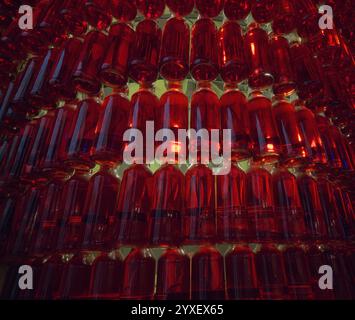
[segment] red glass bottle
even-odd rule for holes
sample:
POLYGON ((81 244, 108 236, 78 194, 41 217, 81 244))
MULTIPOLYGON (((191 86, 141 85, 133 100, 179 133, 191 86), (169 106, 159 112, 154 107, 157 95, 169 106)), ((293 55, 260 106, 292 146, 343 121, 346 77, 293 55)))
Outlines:
POLYGON ((149 237, 152 244, 162 246, 172 246, 180 244, 183 239, 183 229, 184 203, 183 199, 184 195, 184 177, 181 171, 172 165, 165 165, 155 172, 152 182, 152 190, 154 190, 152 197, 151 217, 150 226, 150 235, 149 237))
POLYGON ((288 300, 287 287, 287 283, 284 264, 283 257, 281 253, 274 244, 264 244, 261 248, 256 254, 256 269, 258 277, 260 293, 260 298, 263 300, 288 300))
POLYGON ((86 21, 81 13, 81 11, 85 4, 87 0, 80 0, 74 1, 68 0, 64 0, 61 9, 60 14, 62 19, 60 21, 60 28, 67 28, 68 32, 76 36, 82 36, 87 30, 88 26, 88 22, 86 21))
POLYGON ((86 35, 80 55, 77 57, 75 71, 73 75, 75 83, 77 90, 93 95, 98 94, 101 88, 101 84, 99 80, 99 74, 105 54, 107 50, 108 41, 108 37, 104 34, 100 32, 96 31, 91 31, 86 35))
POLYGON ((155 298, 158 300, 189 300, 190 296, 190 258, 184 253, 183 249, 177 248, 168 248, 158 260, 157 277, 157 286, 155 298))
POLYGON ((185 79, 189 71, 189 60, 190 38, 190 32, 188 24, 182 18, 174 17, 167 21, 163 29, 161 50, 160 55, 160 73, 163 78, 170 81, 180 81, 185 79))
POLYGON ((140 300, 152 300, 154 294, 155 272, 155 260, 152 255, 149 249, 143 249, 137 248, 132 250, 124 260, 123 269, 123 281, 121 299, 140 300))
POLYGON ((98 117, 101 107, 94 99, 85 99, 79 103, 75 111, 75 114, 68 130, 64 137, 61 145, 60 158, 65 161, 66 165, 74 169, 81 170, 89 170, 91 169, 96 165, 90 157, 91 148, 93 147, 96 136, 96 130, 98 117))
POLYGON ((257 23, 266 23, 271 22, 274 16, 274 13, 275 1, 271 0, 252 0, 251 11, 252 15, 254 19, 257 23))
POLYGON ((224 13, 226 17, 230 20, 243 20, 247 17, 251 10, 251 0, 225 0, 224 3, 224 13))
POLYGON ((121 244, 126 245, 143 245, 148 243, 149 217, 151 204, 150 193, 151 180, 152 174, 144 165, 133 165, 124 171, 118 199, 117 210, 117 215, 118 223, 116 240, 121 244))
POLYGON ((0 132, 3 133, 9 130, 11 130, 9 125, 6 120, 6 117, 10 108, 10 103, 12 99, 12 97, 15 91, 15 86, 13 81, 8 84, 7 88, 3 91, 3 94, 0 100, 0 132))
POLYGON ((113 252, 109 253, 101 253, 94 261, 92 265, 92 269, 91 274, 89 295, 91 299, 118 299, 122 288, 122 279, 123 263, 122 258, 118 252, 113 252))
POLYGON ((152 20, 142 20, 136 27, 136 35, 129 67, 129 74, 132 79, 139 83, 152 83, 158 78, 158 67, 161 42, 162 32, 157 23, 152 20))
POLYGON ((213 247, 209 246, 205 246, 200 248, 198 252, 196 252, 192 258, 192 275, 191 273, 192 289, 191 298, 194 300, 221 300, 225 299, 225 286, 224 269, 223 256, 213 247))
POLYGON ((280 217, 275 214, 275 206, 273 194, 272 176, 267 170, 253 165, 247 173, 246 188, 247 210, 252 228, 250 231, 251 237, 255 238, 258 241, 268 241, 277 239, 281 237, 280 222, 280 217))
POLYGON ((318 63, 314 58, 309 50, 306 45, 297 42, 293 42, 290 47, 291 57, 291 63, 294 69, 295 75, 295 79, 297 86, 297 93, 301 99, 306 100, 315 96, 316 95, 321 94, 323 89, 321 79, 320 71, 318 63))
POLYGON ((304 218, 304 214, 298 189, 296 177, 284 168, 279 168, 273 175, 273 190, 274 194, 276 215, 279 217, 281 224, 282 235, 285 240, 301 240, 306 238, 307 236, 306 228, 304 218))
POLYGON ((63 300, 73 300, 86 299, 89 297, 90 289, 90 280, 92 269, 92 263, 86 253, 80 253, 75 255, 68 263, 64 264, 60 285, 58 291, 57 298, 63 300))
POLYGON ((11 235, 11 225, 15 215, 15 211, 16 205, 20 199, 21 193, 17 194, 19 195, 15 195, 8 198, 0 198, 0 256, 3 257, 5 256, 6 244, 11 235))
POLYGON ((271 63, 269 57, 269 52, 270 50, 268 36, 267 32, 262 29, 255 24, 251 24, 249 27, 244 39, 245 47, 245 53, 250 72, 249 77, 249 85, 250 87, 259 89, 268 87, 272 85, 274 80, 272 73, 271 63))
POLYGON ((355 224, 354 215, 355 211, 354 211, 350 196, 348 192, 340 187, 340 185, 336 185, 334 189, 334 195, 336 203, 337 208, 339 212, 339 222, 342 236, 347 239, 353 239, 355 236, 355 224))
POLYGON ((275 102, 272 111, 275 122, 278 129, 281 144, 282 160, 287 164, 293 166, 301 164, 304 160, 306 153, 300 132, 298 126, 295 109, 293 105, 289 103, 281 97, 275 98, 275 102))
POLYGON ((312 285, 311 275, 309 263, 307 259, 305 251, 301 247, 297 246, 288 246, 283 252, 283 256, 285 264, 285 269, 287 281, 288 289, 289 296, 291 300, 314 300, 314 295, 312 285))
POLYGON ((89 24, 95 28, 102 30, 106 29, 110 25, 112 20, 111 11, 111 2, 113 1, 107 0, 86 0, 84 8, 85 17, 89 24))
POLYGON ((324 239, 327 234, 324 217, 320 200, 318 190, 317 182, 310 175, 306 174, 302 174, 297 178, 299 192, 301 199, 302 204, 305 214, 305 221, 308 235, 313 239, 324 239))
POLYGON ((209 85, 202 84, 198 90, 193 93, 191 100, 191 105, 190 128, 204 134, 201 135, 201 139, 190 140, 190 156, 197 154, 197 161, 207 164, 211 161, 208 160, 219 154, 220 147, 219 140, 212 136, 212 130, 220 130, 221 123, 220 120, 220 102, 215 92, 210 89, 209 85))
POLYGON ((227 129, 231 129, 231 155, 232 161, 239 161, 250 157, 251 153, 251 146, 250 131, 249 116, 247 106, 247 101, 245 95, 241 91, 234 89, 227 89, 220 98, 221 110, 221 127, 223 130, 227 129))
POLYGON ((135 1, 127 0, 118 0, 114 1, 111 1, 112 9, 112 13, 115 18, 121 22, 128 22, 134 20, 137 14, 137 9, 135 1))
POLYGON ((49 79, 49 84, 52 88, 52 90, 57 92, 58 96, 62 99, 69 101, 75 100, 76 95, 76 90, 75 85, 72 78, 75 70, 76 60, 80 53, 82 47, 82 43, 79 39, 75 38, 70 38, 59 48, 57 58, 53 65, 49 79))
POLYGON ((247 240, 250 236, 251 227, 246 209, 246 174, 236 166, 232 165, 229 175, 220 175, 216 177, 216 201, 217 231, 217 235, 220 240, 224 242, 231 242, 247 240))
POLYGON ((113 244, 115 228, 117 226, 116 203, 119 189, 120 181, 111 173, 109 168, 103 167, 100 171, 93 176, 90 181, 84 208, 84 215, 83 220, 84 224, 81 238, 83 249, 104 249, 113 244))
POLYGON ((226 253, 225 260, 227 293, 230 300, 257 300, 259 297, 258 281, 257 276, 255 262, 255 255, 251 249, 247 245, 239 244, 241 245, 236 245, 226 253))
POLYGON ((311 110, 307 109, 302 102, 296 102, 296 116, 298 125, 300 132, 301 138, 305 147, 307 166, 318 165, 322 165, 326 163, 326 157, 324 147, 317 126, 314 115, 311 110))
POLYGON ((270 38, 270 56, 272 63, 272 73, 274 77, 274 81, 273 90, 276 95, 282 95, 289 96, 295 91, 296 85, 294 78, 294 72, 291 61, 290 50, 289 44, 287 39, 281 36, 275 35, 270 38))
POLYGON ((157 19, 163 15, 165 8, 165 0, 136 0, 137 9, 143 14, 145 18, 152 19, 157 19))
POLYGON ((185 212, 183 220, 184 239, 186 243, 214 242, 216 235, 215 208, 215 187, 214 178, 211 169, 204 165, 195 165, 186 172, 185 179, 185 212))
POLYGON ((59 215, 62 218, 59 220, 58 231, 58 236, 56 240, 56 249, 60 252, 71 252, 75 250, 79 250, 81 247, 81 235, 84 224, 83 216, 84 218, 84 211, 85 201, 88 190, 90 176, 84 173, 76 172, 74 176, 67 181, 65 183, 63 187, 62 196, 60 200, 59 215))
POLYGON ((196 7, 202 17, 214 18, 215 17, 219 15, 223 8, 224 4, 224 0, 196 0, 195 3, 196 3, 196 7))
POLYGON ((128 78, 128 68, 129 58, 132 53, 132 48, 134 43, 135 35, 134 30, 128 25, 124 23, 118 23, 111 26, 109 34, 109 47, 102 64, 101 69, 100 75, 102 80, 107 86, 114 87, 121 87, 127 84, 128 78))
POLYGON ((197 81, 212 81, 217 78, 219 72, 218 69, 218 31, 213 21, 207 18, 203 18, 196 21, 191 30, 191 43, 190 66, 190 71, 193 77, 197 81))
POLYGON ((276 34, 288 34, 292 32, 296 28, 297 24, 297 12, 295 6, 295 1, 291 0, 277 0, 274 7, 274 14, 272 26, 273 30, 276 34))
POLYGON ((297 13, 297 29, 298 33, 302 38, 306 38, 311 37, 318 33, 320 30, 319 25, 319 21, 321 16, 318 11, 316 4, 311 0, 301 0, 299 1, 295 1, 295 6, 297 13))
POLYGON ((182 2, 179 0, 166 0, 166 3, 168 7, 175 15, 179 17, 183 17, 188 15, 192 12, 194 8, 195 2, 194 0, 187 0, 182 2))
POLYGON ((276 162, 280 153, 280 139, 278 135, 277 128, 272 113, 272 105, 271 101, 259 92, 253 92, 247 105, 248 113, 249 111, 250 130, 254 159, 263 161, 264 162, 276 162))
POLYGON ((123 140, 126 129, 128 129, 128 119, 130 107, 130 103, 124 93, 120 94, 116 93, 106 97, 101 110, 95 132, 96 134, 94 145, 91 154, 92 157, 98 164, 112 167, 116 166, 123 161, 123 153, 125 144, 123 140))
POLYGON ((219 64, 221 76, 224 82, 229 83, 236 83, 240 82, 244 80, 248 77, 248 69, 244 52, 244 41, 242 35, 241 29, 239 25, 236 21, 226 21, 219 30, 218 35, 219 49, 219 64))

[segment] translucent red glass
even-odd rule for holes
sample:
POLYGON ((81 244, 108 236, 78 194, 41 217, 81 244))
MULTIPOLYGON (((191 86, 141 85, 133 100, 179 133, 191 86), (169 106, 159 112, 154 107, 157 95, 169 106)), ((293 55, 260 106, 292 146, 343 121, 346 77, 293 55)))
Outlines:
POLYGON ((231 156, 233 161, 239 161, 250 157, 251 153, 251 145, 250 130, 249 117, 246 98, 242 92, 237 90, 228 90, 220 97, 221 113, 221 130, 230 129, 231 131, 231 156))
POLYGON ((162 32, 157 23, 152 20, 142 20, 136 27, 136 36, 131 59, 130 60, 129 74, 132 79, 139 83, 152 83, 158 78, 158 67, 161 42, 162 32))
POLYGON ((272 21, 274 12, 275 2, 276 1, 270 0, 252 0, 251 12, 253 17, 256 22, 261 23, 267 23, 271 21, 272 21))
POLYGON ((130 108, 130 101, 122 94, 114 94, 107 97, 104 102, 100 113, 99 118, 95 132, 96 134, 94 145, 91 154, 93 159, 99 164, 113 167, 122 162, 123 160, 123 153, 125 144, 123 140, 124 134, 128 126, 128 119, 130 108))
POLYGON ((108 38, 105 34, 97 31, 90 31, 85 37, 83 46, 81 50, 80 56, 77 57, 75 71, 73 75, 77 90, 90 94, 94 95, 98 94, 101 88, 101 84, 99 80, 99 74, 104 58, 105 53, 107 52, 108 38))
POLYGON ((200 15, 204 17, 213 18, 219 15, 219 14, 222 10, 224 5, 224 0, 196 0, 195 2, 197 10, 199 11, 200 15))
POLYGON ((123 281, 121 299, 140 300, 152 300, 154 294, 155 272, 155 260, 152 255, 149 249, 143 249, 137 248, 132 250, 124 260, 123 269, 123 281))
POLYGON ((184 232, 184 238, 186 243, 193 243, 210 242, 215 240, 216 234, 215 211, 215 188, 214 177, 210 168, 204 165, 196 165, 187 171, 185 178, 185 212, 183 220, 184 232))
POLYGON ((186 255, 182 249, 172 248, 166 250, 158 260, 157 277, 157 287, 155 296, 157 300, 188 300, 190 297, 190 258, 186 255))
POLYGON ((319 21, 321 16, 318 12, 316 4, 311 0, 301 0, 299 1, 295 1, 295 5, 297 12, 298 16, 297 23, 297 30, 299 35, 306 38, 311 37, 318 33, 320 30, 319 25, 319 21))
POLYGON ((225 0, 224 7, 224 13, 226 17, 230 20, 243 20, 247 17, 251 10, 251 0, 225 0))
POLYGON ((217 235, 220 240, 226 242, 232 242, 249 239, 250 235, 251 227, 246 209, 246 174, 239 168, 233 165, 231 168, 231 172, 227 175, 220 175, 216 177, 216 199, 217 235))
POLYGON ((293 166, 299 164, 303 162, 306 155, 306 153, 300 132, 298 126, 295 109, 293 105, 282 99, 278 99, 274 105, 272 111, 279 134, 281 144, 282 160, 288 164, 293 166))
POLYGON ((224 269, 223 256, 213 247, 205 246, 200 248, 198 252, 196 252, 192 258, 192 272, 191 276, 192 286, 191 298, 194 300, 221 300, 225 299, 225 286, 224 269))
POLYGON ((194 0, 187 0, 182 2, 181 0, 166 0, 166 3, 170 10, 177 16, 182 16, 180 17, 186 16, 191 13, 194 8, 195 2, 194 0))
POLYGON ((64 0, 60 11, 61 19, 60 23, 62 28, 66 28, 69 32, 75 36, 79 36, 83 35, 86 31, 88 27, 88 23, 81 14, 81 11, 85 4, 87 0, 80 0, 74 1, 68 0, 64 0))
POLYGON ((102 65, 100 74, 101 78, 106 85, 113 87, 120 87, 126 85, 128 78, 128 65, 130 56, 132 53, 132 48, 134 43, 135 35, 134 31, 129 25, 122 23, 118 23, 111 26, 109 34, 109 45, 108 50, 105 54, 105 58, 102 65))
POLYGON ((150 189, 151 185, 150 180, 152 176, 151 172, 143 165, 134 165, 124 171, 118 199, 117 210, 118 227, 117 228, 115 237, 119 243, 126 245, 143 245, 148 243, 148 228, 151 202, 150 195, 150 189))
POLYGON ((246 245, 236 245, 229 251, 227 253, 225 257, 226 279, 227 292, 229 300, 255 300, 259 298, 258 282, 255 263, 255 255, 251 249, 246 245))
POLYGON ((277 0, 274 6, 274 14, 272 26, 274 32, 278 34, 287 34, 292 32, 296 28, 297 14, 295 6, 295 1, 291 0, 277 0))
POLYGON ((196 81, 211 81, 217 78, 218 74, 218 45, 217 30, 216 26, 212 20, 205 18, 203 18, 196 21, 192 28, 191 35, 191 43, 190 66, 190 70, 193 77, 196 81))
POLYGON ((290 50, 289 44, 287 39, 281 36, 276 35, 271 37, 270 42, 270 56, 272 63, 272 73, 274 77, 274 81, 273 90, 276 95, 280 94, 285 95, 291 95, 295 91, 296 85, 294 78, 294 72, 291 61, 290 50))
POLYGON ((155 172, 152 183, 152 191, 153 189, 152 200, 150 228, 150 241, 156 245, 175 245, 180 244, 183 238, 183 226, 182 224, 184 212, 184 177, 181 171, 172 165, 165 165, 155 172))
POLYGON ((83 220, 84 224, 81 237, 83 248, 88 249, 104 249, 111 246, 113 242, 114 229, 117 225, 116 204, 120 182, 109 170, 103 168, 90 179, 89 186, 85 203, 83 220))
POLYGON ((244 39, 245 43, 245 53, 249 67, 250 74, 249 75, 249 86, 253 88, 263 88, 268 87, 272 85, 274 80, 272 74, 271 63, 269 57, 269 42, 267 32, 262 29, 256 25, 252 23, 249 27, 244 39))
POLYGON ((110 24, 112 20, 111 13, 110 15, 111 9, 111 0, 86 0, 84 9, 85 17, 89 24, 94 27, 100 30, 106 29, 110 24))
POLYGON ((252 228, 250 233, 252 237, 259 241, 276 239, 281 237, 280 221, 280 217, 275 214, 275 207, 273 193, 272 176, 267 170, 257 167, 253 167, 247 172, 246 188, 247 210, 252 228))
POLYGON ((260 298, 264 300, 287 300, 288 296, 287 291, 287 281, 285 272, 285 268, 283 258, 281 252, 272 244, 264 244, 261 248, 256 254, 256 269, 258 277, 260 293, 260 298))
POLYGON ((156 19, 160 17, 164 13, 165 7, 165 0, 136 0, 136 4, 139 11, 143 14, 145 18, 152 19, 156 19))
POLYGON ((241 29, 239 25, 236 21, 226 21, 219 30, 218 34, 219 48, 218 47, 219 55, 219 63, 221 76, 224 82, 229 83, 236 83, 240 82, 248 77, 248 70, 245 56, 244 51, 244 41, 242 35, 241 29))
POLYGON ((279 217, 281 224, 282 235, 285 240, 301 240, 306 238, 307 234, 304 218, 305 218, 298 189, 296 177, 284 168, 279 168, 273 175, 273 187, 276 215, 279 217))
POLYGON ((270 100, 258 92, 254 92, 251 97, 247 105, 248 113, 249 111, 250 130, 253 154, 255 159, 267 162, 274 162, 278 159, 280 152, 280 140, 278 135, 277 128, 272 113, 272 104, 270 100))
POLYGON ((112 13, 114 17, 118 20, 122 22, 128 22, 134 20, 137 14, 137 9, 135 1, 127 0, 117 0, 115 1, 111 1, 112 9, 112 13))
POLYGON ((160 57, 160 73, 162 77, 170 81, 179 81, 185 79, 189 71, 189 59, 190 37, 190 32, 188 24, 183 19, 174 17, 168 20, 165 25, 163 30, 160 57))
POLYGON ((297 246, 291 246, 286 248, 283 252, 283 256, 285 264, 285 269, 287 281, 289 297, 292 300, 310 300, 314 299, 311 276, 310 267, 307 259, 306 254, 302 248, 297 246))

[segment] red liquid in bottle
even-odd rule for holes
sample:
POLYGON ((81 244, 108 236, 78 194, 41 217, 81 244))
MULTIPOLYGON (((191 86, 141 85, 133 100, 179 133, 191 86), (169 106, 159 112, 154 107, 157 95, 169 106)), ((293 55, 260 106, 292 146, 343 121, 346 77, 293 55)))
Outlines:
POLYGON ((250 123, 250 130, 252 141, 254 159, 266 162, 274 162, 278 159, 280 151, 279 137, 274 119, 272 113, 272 105, 270 100, 258 92, 254 92, 251 97, 247 105, 250 123))
POLYGON ((116 252, 112 252, 108 254, 102 252, 94 261, 92 265, 89 294, 91 299, 117 299, 119 298, 122 286, 122 280, 123 262, 121 256, 116 252))
POLYGON ((68 32, 76 36, 80 36, 84 34, 87 30, 88 26, 88 22, 86 21, 81 13, 82 8, 85 4, 86 0, 80 0, 74 1, 68 0, 64 0, 60 12, 61 19, 59 23, 60 23, 61 28, 67 28, 68 32))
POLYGON ((150 240, 153 244, 162 246, 165 245, 169 246, 180 244, 183 238, 183 232, 182 223, 184 212, 183 202, 184 192, 184 177, 181 171, 172 165, 165 165, 155 172, 152 183, 152 189, 154 192, 152 195, 152 206, 150 226, 150 240))
POLYGON ((121 87, 127 84, 128 78, 128 65, 130 56, 132 52, 135 36, 135 34, 132 28, 126 24, 122 23, 118 23, 111 26, 109 34, 109 47, 102 65, 100 75, 103 82, 107 85, 113 87, 121 87))
POLYGON ((298 189, 296 177, 284 168, 280 168, 273 176, 273 186, 276 214, 279 217, 281 224, 282 235, 285 240, 304 240, 307 235, 304 219, 304 214, 298 189))
POLYGON ((181 0, 166 0, 166 3, 170 10, 171 11, 177 16, 183 17, 188 15, 192 12, 194 8, 195 2, 194 0, 187 0, 182 2, 181 0))
POLYGON ((284 249, 283 256, 285 264, 285 269, 288 287, 289 296, 291 300, 314 300, 314 294, 312 288, 312 284, 310 268, 308 260, 304 251, 301 247, 293 246, 284 249))
POLYGON ((134 165, 125 170, 122 180, 118 201, 117 210, 118 225, 117 232, 117 241, 122 244, 127 245, 143 245, 148 243, 148 227, 151 201, 150 197, 150 182, 152 175, 150 171, 143 165, 134 165))
POLYGON ((215 207, 215 184, 212 172, 206 165, 196 165, 187 171, 185 178, 185 214, 183 219, 184 233, 184 238, 186 243, 190 243, 213 242, 216 236, 215 207))
POLYGON ((226 21, 219 30, 218 36, 219 46, 219 64, 220 68, 221 76, 224 82, 229 83, 236 83, 240 82, 248 77, 248 70, 245 56, 244 51, 244 41, 242 35, 241 29, 239 25, 236 21, 226 21))
POLYGON ((135 248, 137 249, 132 249, 124 261, 123 268, 123 282, 121 299, 140 300, 152 300, 154 293, 155 271, 155 261, 149 249, 145 249, 135 248))
POLYGON ((175 248, 177 249, 167 249, 159 259, 158 261, 156 298, 158 300, 189 300, 190 296, 190 258, 186 255, 182 249, 175 248))
POLYGON ((226 17, 230 20, 243 20, 247 17, 251 10, 251 0, 225 0, 224 7, 224 13, 226 17))
POLYGON ((257 300, 259 297, 259 293, 255 263, 255 256, 251 249, 246 245, 237 245, 227 253, 225 258, 226 272, 226 282, 228 298, 231 300, 257 300))
POLYGON ((250 157, 251 153, 251 147, 250 130, 249 117, 246 98, 243 93, 237 90, 228 90, 220 97, 221 111, 221 130, 230 129, 231 131, 231 153, 232 161, 239 161, 250 157))
POLYGON ((247 174, 246 193, 247 191, 247 208, 252 227, 251 232, 251 237, 255 238, 256 240, 267 241, 280 238, 281 234, 280 225, 280 218, 275 213, 275 208, 272 189, 272 176, 268 171, 262 168, 252 167, 247 174))
POLYGON ((217 30, 216 26, 212 20, 205 18, 203 18, 196 21, 192 28, 191 35, 191 44, 190 67, 191 74, 196 81, 212 81, 218 77, 218 45, 217 30))
POLYGON ((130 101, 122 94, 112 94, 106 98, 103 104, 95 132, 96 133, 94 145, 91 154, 92 157, 98 164, 112 167, 116 166, 123 161, 123 154, 125 143, 123 140, 124 134, 128 126, 128 119, 130 107, 130 101))
POLYGON ((271 0, 252 0, 251 12, 254 19, 257 23, 267 23, 273 20, 274 14, 275 1, 271 0))
POLYGON ((196 0, 195 3, 196 3, 196 7, 202 17, 214 18, 214 17, 218 16, 221 11, 222 11, 224 4, 224 0, 196 0))
POLYGON ((136 0, 136 5, 139 11, 143 14, 145 18, 152 19, 156 19, 160 17, 164 13, 165 7, 165 0, 136 0))
POLYGON ((274 32, 278 34, 287 34, 292 32, 296 28, 297 14, 295 6, 295 1, 291 0, 277 0, 274 9, 275 11, 272 26, 274 32))
POLYGON ((158 25, 152 20, 143 20, 136 26, 136 35, 133 53, 130 61, 129 74, 132 79, 139 83, 152 83, 158 78, 158 67, 161 42, 162 32, 158 25))
POLYGON ((97 95, 101 88, 101 83, 99 80, 99 74, 102 63, 104 59, 107 48, 108 42, 107 36, 100 32, 96 31, 90 31, 85 37, 84 43, 80 55, 77 59, 77 63, 75 69, 74 75, 73 75, 77 90, 86 93, 93 95, 97 95))
POLYGON ((116 203, 120 182, 108 169, 103 168, 91 178, 85 202, 83 222, 84 222, 81 239, 82 239, 83 248, 88 249, 104 249, 111 245, 114 239, 113 240, 114 229, 117 224, 116 207, 116 203))
POLYGON ((113 1, 107 0, 87 0, 84 7, 85 17, 89 24, 95 28, 102 30, 106 29, 111 23, 112 19, 110 12, 111 12, 111 2, 113 1))
POLYGON ((192 285, 192 291, 191 298, 194 300, 221 300, 225 299, 225 286, 224 271, 223 256, 213 247, 205 246, 200 248, 198 252, 192 257, 192 273, 191 277, 192 285))
POLYGON ((291 95, 295 91, 296 85, 294 78, 294 72, 291 61, 290 50, 289 44, 287 39, 281 36, 273 35, 270 40, 270 56, 272 63, 272 73, 274 77, 274 81, 273 90, 276 95, 291 95))
POLYGON ((217 236, 224 242, 232 242, 249 239, 251 228, 249 217, 246 210, 246 174, 239 168, 233 165, 231 168, 231 172, 227 175, 221 175, 216 177, 216 195, 217 207, 216 211, 217 219, 217 236))
POLYGON ((262 247, 256 254, 256 268, 258 277, 260 293, 260 298, 263 300, 288 300, 287 289, 287 285, 284 262, 281 252, 272 244, 268 244, 266 245, 262 245, 262 247))
POLYGON ((170 81, 180 81, 185 79, 189 71, 189 59, 190 37, 190 32, 188 24, 182 18, 171 18, 166 23, 163 30, 162 39, 162 43, 160 55, 160 73, 162 77, 170 81))
POLYGON ((134 20, 137 14, 137 9, 135 1, 127 0, 115 0, 117 1, 112 1, 111 5, 112 7, 112 13, 115 18, 121 22, 128 22, 134 20))

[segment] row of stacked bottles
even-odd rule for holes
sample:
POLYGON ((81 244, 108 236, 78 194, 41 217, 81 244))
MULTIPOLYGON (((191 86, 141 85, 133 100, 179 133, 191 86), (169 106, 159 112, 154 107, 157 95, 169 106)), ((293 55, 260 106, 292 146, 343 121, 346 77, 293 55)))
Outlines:
MULTIPOLYGON (((352 27, 345 13, 352 8, 351 1, 325 1, 334 8, 336 29, 320 30, 317 6, 324 2, 307 0, 251 1, 126 0, 34 1, 34 30, 18 29, 17 2, 8 0, 1 7, 0 86, 1 90, 0 123, 0 251, 2 276, 1 297, 8 299, 227 299, 350 299, 355 297, 354 212, 354 120, 352 27), (149 165, 123 163, 123 152, 128 144, 122 138, 129 127, 145 133, 147 121, 154 121, 155 130, 170 129, 177 135, 178 129, 231 129, 232 168, 228 175, 215 175, 221 168, 203 163, 192 165, 163 164, 161 158, 149 165), (33 265, 35 277, 34 290, 24 291, 18 289, 19 265, 33 265), (334 290, 320 290, 318 282, 322 265, 332 265, 335 281, 334 290), (157 94, 164 81, 167 90, 157 94)), ((134 155, 137 161, 149 158, 148 149, 134 155)), ((180 149, 179 141, 173 141, 169 147, 178 156, 180 149)), ((200 153, 204 141, 195 146, 200 153)), ((152 149, 160 145, 152 141, 152 149)))

